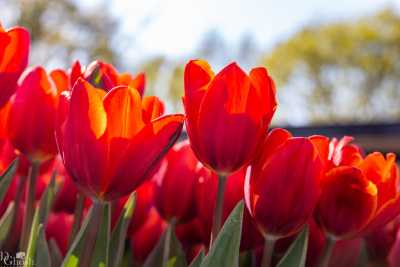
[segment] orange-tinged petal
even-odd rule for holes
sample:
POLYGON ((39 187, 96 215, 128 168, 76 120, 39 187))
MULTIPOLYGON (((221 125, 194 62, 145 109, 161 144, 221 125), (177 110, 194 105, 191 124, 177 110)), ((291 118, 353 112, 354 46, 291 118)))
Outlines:
POLYGON ((107 135, 109 139, 117 137, 130 139, 140 131, 144 127, 144 123, 142 119, 142 110, 141 97, 137 90, 126 86, 120 86, 112 89, 104 98, 104 106, 107 113, 107 135))
POLYGON ((13 146, 30 159, 36 161, 44 161, 56 155, 57 151, 54 134, 55 128, 55 119, 57 107, 57 96, 56 91, 49 79, 44 69, 39 66, 29 71, 18 88, 10 109, 8 121, 8 134, 13 146))
POLYGON ((365 176, 377 186, 378 190, 378 210, 388 201, 396 197, 398 193, 398 186, 399 182, 398 169, 396 163, 396 156, 391 153, 388 154, 386 159, 380 152, 375 152, 370 154, 364 159, 360 165, 360 168, 363 172, 365 176))
POLYGON ((350 166, 345 166, 341 167, 337 167, 328 172, 322 182, 322 192, 316 210, 316 219, 324 231, 338 239, 354 237, 365 227, 375 213, 377 205, 377 197, 378 189, 371 181, 367 180, 361 171, 357 168, 350 166))
POLYGON ((5 31, 0 31, 0 107, 3 106, 15 91, 17 86, 18 79, 23 71, 27 67, 29 53, 30 41, 29 33, 26 29, 19 27, 15 27, 5 31))
POLYGON ((181 131, 184 118, 182 115, 168 115, 160 118, 147 125, 132 139, 124 153, 116 163, 114 170, 113 175, 109 177, 109 182, 102 190, 102 198, 107 199, 114 199, 131 192, 145 181, 155 168, 171 146, 175 143, 181 131))
POLYGON ((129 86, 130 86, 138 90, 141 95, 143 96, 145 90, 146 80, 145 75, 144 73, 140 73, 129 82, 129 86))
POLYGON ((64 70, 60 69, 56 69, 50 72, 50 76, 52 79, 57 89, 59 95, 61 92, 70 90, 70 87, 69 78, 67 74, 64 70))
POLYGON ((77 184, 80 189, 88 195, 95 197, 99 192, 103 178, 106 174, 107 160, 107 145, 99 139, 105 133, 107 122, 107 115, 104 108, 101 95, 98 91, 87 82, 81 78, 79 78, 72 91, 66 123, 62 130, 62 141, 60 144, 60 149, 62 153, 64 164, 71 177, 77 184))
POLYGON ((143 120, 147 123, 159 117, 164 114, 165 107, 163 102, 157 97, 153 96, 148 96, 144 98, 142 102, 143 114, 143 120))

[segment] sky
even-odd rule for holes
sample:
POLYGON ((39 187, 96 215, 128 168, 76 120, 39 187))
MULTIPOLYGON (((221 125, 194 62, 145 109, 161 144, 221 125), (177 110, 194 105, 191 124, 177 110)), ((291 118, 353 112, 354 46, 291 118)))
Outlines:
MULTIPOLYGON (((268 48, 286 38, 307 24, 320 23, 344 19, 351 19, 367 14, 371 14, 385 7, 400 9, 400 0, 302 0, 207 0, 149 0, 145 1, 133 0, 116 0, 111 3, 111 12, 121 19, 122 33, 128 36, 135 36, 135 55, 140 54, 144 56, 153 55, 165 55, 175 57, 187 55, 194 51, 205 34, 211 30, 216 30, 229 42, 236 42, 246 33, 252 34, 261 48, 268 48)), ((89 0, 87 4, 94 2, 89 0)))

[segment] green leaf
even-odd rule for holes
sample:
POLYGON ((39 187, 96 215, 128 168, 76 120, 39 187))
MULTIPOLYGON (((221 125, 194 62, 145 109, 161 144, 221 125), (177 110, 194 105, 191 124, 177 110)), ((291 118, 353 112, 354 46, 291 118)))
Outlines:
POLYGON ((227 219, 210 250, 208 254, 204 259, 200 266, 203 267, 238 267, 239 261, 239 251, 242 228, 243 206, 243 201, 242 201, 236 205, 236 206, 227 219))
POLYGON ((12 227, 13 218, 15 213, 15 209, 14 202, 11 202, 8 206, 5 212, 1 218, 0 221, 0 246, 1 246, 7 237, 9 232, 12 227))
POLYGON ((127 202, 126 202, 119 218, 117 224, 114 229, 111 236, 110 250, 110 254, 109 258, 114 260, 109 264, 113 267, 119 267, 121 261, 123 257, 123 253, 125 248, 125 242, 127 233, 130 223, 134 211, 136 200, 136 194, 132 193, 129 198, 127 202))
POLYGON ((110 237, 110 224, 111 218, 109 205, 106 203, 94 203, 83 223, 65 258, 62 264, 62 267, 77 267, 84 263, 85 266, 108 267, 108 260, 110 237), (92 245, 94 246, 92 251, 92 245))
POLYGON ((93 206, 89 211, 86 217, 83 222, 81 227, 66 256, 61 266, 64 267, 78 267, 79 263, 79 256, 84 246, 84 236, 88 229, 89 222, 92 216, 93 210, 93 206))
POLYGON ((203 260, 205 256, 205 253, 203 248, 193 260, 191 264, 190 263, 189 267, 200 267, 201 263, 203 260))
POLYGON ((63 256, 55 240, 52 237, 49 242, 49 247, 51 260, 52 266, 61 266, 63 260, 63 256))
POLYGON ((99 230, 98 229, 97 236, 95 246, 92 257, 91 267, 108 267, 109 252, 110 238, 111 216, 110 204, 104 204, 103 213, 99 230))
POLYGON ((30 266, 29 258, 30 259, 35 259, 39 266, 51 266, 50 257, 48 246, 43 232, 43 225, 46 221, 51 209, 56 191, 55 177, 55 173, 53 173, 50 183, 43 194, 40 200, 39 207, 35 209, 35 212, 30 231, 29 241, 28 245, 26 258, 29 260, 24 261, 24 266, 30 266))
POLYGON ((309 233, 308 226, 305 226, 303 230, 297 237, 286 253, 280 261, 277 266, 278 267, 304 267, 306 262, 306 258, 308 242, 308 237, 309 233))
POLYGON ((0 203, 2 202, 11 183, 12 179, 13 179, 18 166, 18 159, 15 159, 8 167, 5 171, 0 177, 0 203))
POLYGON ((37 245, 36 257, 34 262, 36 266, 47 267, 51 267, 51 260, 49 248, 46 240, 44 231, 43 226, 43 224, 40 224, 38 228, 37 245))
MULTIPOLYGON (((167 267, 187 267, 186 258, 181 245, 175 234, 175 232, 171 229, 166 229, 155 247, 146 260, 143 267, 147 267, 162 266, 162 262, 164 250, 166 234, 167 234, 168 230, 171 230, 171 234, 170 253, 168 259, 167 267)), ((169 228, 174 226, 168 225, 169 228)))

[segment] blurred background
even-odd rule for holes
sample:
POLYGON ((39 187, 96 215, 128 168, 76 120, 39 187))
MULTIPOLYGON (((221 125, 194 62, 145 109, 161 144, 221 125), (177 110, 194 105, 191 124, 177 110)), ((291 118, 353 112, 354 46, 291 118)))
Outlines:
POLYGON ((303 126, 316 125, 394 124, 400 120, 400 0, 349 0, 345 1, 315 0, 294 1, 290 0, 205 0, 199 1, 177 0, 149 0, 145 1, 127 0, 112 1, 92 0, 0 0, 1 14, 0 20, 5 28, 18 24, 26 27, 31 31, 33 44, 30 65, 42 64, 49 68, 69 67, 74 59, 79 59, 84 65, 95 59, 102 59, 115 65, 119 71, 139 72, 144 70, 147 75, 147 94, 154 94, 166 101, 169 111, 182 111, 181 98, 183 94, 183 67, 189 58, 202 58, 208 60, 216 71, 231 61, 236 61, 247 70, 256 65, 266 66, 276 81, 280 105, 274 121, 275 125, 303 126))

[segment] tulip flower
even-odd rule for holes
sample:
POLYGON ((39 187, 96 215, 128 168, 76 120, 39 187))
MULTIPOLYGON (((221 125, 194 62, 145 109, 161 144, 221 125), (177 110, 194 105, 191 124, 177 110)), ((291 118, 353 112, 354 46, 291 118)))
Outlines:
POLYGON ((63 255, 66 255, 68 248, 68 244, 69 236, 71 232, 73 223, 73 215, 68 213, 62 212, 57 213, 51 213, 47 222, 45 230, 47 240, 54 240, 58 246, 63 255))
MULTIPOLYGON (((400 212, 400 193, 398 189, 399 179, 398 169, 395 155, 391 153, 387 154, 385 158, 381 153, 377 152, 372 153, 363 158, 361 152, 354 147, 347 144, 339 149, 331 141, 329 145, 329 155, 340 155, 336 157, 329 157, 327 160, 333 163, 325 169, 325 173, 321 181, 321 186, 322 192, 316 208, 315 217, 318 223, 327 235, 327 239, 326 250, 329 251, 334 244, 336 240, 348 239, 357 237, 361 237, 382 227, 396 217, 400 212)), ((322 265, 324 267, 329 259, 329 253, 325 253, 322 265)))
POLYGON ((16 89, 18 79, 26 67, 28 63, 30 41, 29 32, 25 28, 19 27, 14 27, 6 30, 0 25, 0 108, 5 105, 8 100, 14 93, 16 89))
POLYGON ((155 177, 155 205, 160 214, 164 219, 172 224, 186 222, 194 218, 195 214, 194 205, 194 191, 197 178, 197 170, 199 163, 192 150, 191 150, 189 142, 184 141, 173 146, 166 156, 158 174, 155 177))
POLYGON ((258 148, 263 144, 266 132, 277 106, 274 83, 268 74, 266 68, 254 68, 248 76, 236 63, 229 64, 215 76, 207 62, 200 60, 192 60, 185 66, 184 80, 185 94, 183 101, 186 114, 186 128, 194 152, 200 161, 207 167, 219 175, 219 186, 214 213, 214 219, 212 236, 214 240, 221 226, 221 216, 223 204, 223 198, 225 183, 225 177, 250 163, 258 152, 258 148))
POLYGON ((137 90, 124 86, 114 88, 107 93, 94 87, 80 77, 72 91, 64 123, 60 123, 60 131, 57 135, 61 153, 67 171, 83 193, 94 199, 110 201, 128 194, 142 184, 168 150, 174 143, 179 135, 183 124, 183 115, 162 116, 148 121, 143 121, 142 100, 137 90))
MULTIPOLYGON (((108 92, 114 87, 123 85, 128 86, 134 88, 143 96, 145 87, 145 77, 144 73, 140 73, 134 76, 128 73, 120 73, 110 64, 97 60, 91 63, 85 68, 80 65, 79 61, 75 61, 70 71, 69 78, 70 89, 74 86, 78 78, 83 78, 93 86, 104 90, 108 92)), ((58 69, 54 75, 57 79, 58 84, 60 88, 65 84, 68 83, 68 78, 66 80, 63 74, 61 74, 58 69)))
POLYGON ((262 266, 268 266, 270 263, 274 243, 277 239, 289 236, 298 233, 311 217, 319 195, 319 186, 318 182, 322 173, 322 162, 320 158, 318 150, 308 138, 294 138, 286 131, 282 129, 274 129, 268 136, 264 144, 263 149, 258 159, 252 164, 246 177, 245 186, 245 200, 248 210, 265 239, 265 249, 262 266))
POLYGON ((31 167, 30 176, 28 180, 27 205, 21 242, 21 248, 27 247, 28 232, 33 216, 33 206, 36 184, 36 178, 39 172, 40 164, 51 159, 58 153, 54 135, 55 127, 55 116, 58 106, 58 97, 57 92, 43 67, 36 67, 28 72, 19 85, 12 100, 7 121, 7 133, 10 141, 15 148, 22 154, 28 158, 31 163, 31 167))

